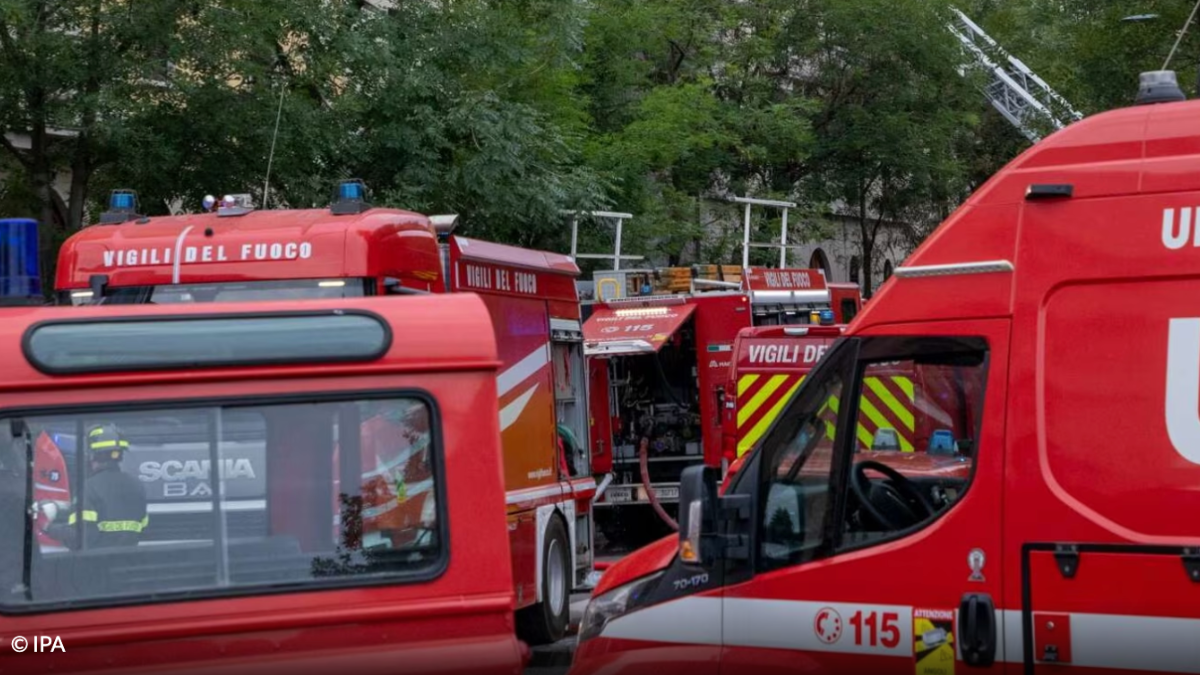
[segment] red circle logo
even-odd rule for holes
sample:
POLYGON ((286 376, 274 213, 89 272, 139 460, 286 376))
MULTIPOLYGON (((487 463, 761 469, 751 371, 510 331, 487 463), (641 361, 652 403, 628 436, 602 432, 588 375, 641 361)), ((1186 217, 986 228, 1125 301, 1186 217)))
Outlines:
POLYGON ((842 633, 843 625, 842 619, 840 615, 835 609, 829 607, 825 607, 818 611, 814 620, 814 631, 816 636, 822 643, 829 644, 835 644, 840 638, 842 633))

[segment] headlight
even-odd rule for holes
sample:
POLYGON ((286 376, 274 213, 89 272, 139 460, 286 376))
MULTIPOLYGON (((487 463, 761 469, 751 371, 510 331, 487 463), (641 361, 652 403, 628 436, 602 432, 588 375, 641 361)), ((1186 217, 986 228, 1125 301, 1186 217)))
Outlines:
POLYGON ((601 634, 608 622, 623 615, 632 609, 641 605, 644 599, 656 586, 663 573, 662 571, 633 581, 594 598, 589 602, 581 620, 578 632, 578 644, 601 634))

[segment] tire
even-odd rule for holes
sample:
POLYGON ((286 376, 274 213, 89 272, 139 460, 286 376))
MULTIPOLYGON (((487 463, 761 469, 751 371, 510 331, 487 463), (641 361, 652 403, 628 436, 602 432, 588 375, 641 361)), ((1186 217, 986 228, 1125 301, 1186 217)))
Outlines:
POLYGON ((520 610, 517 614, 517 627, 520 638, 532 646, 549 644, 559 641, 565 636, 569 620, 571 587, 573 576, 570 561, 569 539, 561 518, 554 516, 548 525, 543 544, 542 602, 520 610))

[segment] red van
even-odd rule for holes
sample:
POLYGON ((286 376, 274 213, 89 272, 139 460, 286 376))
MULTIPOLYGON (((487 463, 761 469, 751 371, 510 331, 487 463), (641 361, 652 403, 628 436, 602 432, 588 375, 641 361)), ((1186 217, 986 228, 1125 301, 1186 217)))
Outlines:
POLYGON ((519 673, 529 657, 513 631, 514 604, 497 411, 497 351, 488 310, 474 293, 440 297, 370 298, 192 305, 5 309, 0 324, 0 373, 0 531, 5 532, 0 584, 0 673, 204 673, 519 673), (40 440, 50 437, 65 449, 62 476, 34 460, 40 440), (73 502, 49 501, 35 485, 69 480, 73 502), (49 526, 68 547, 44 546, 38 535, 49 526), (102 465, 93 453, 103 444, 119 450, 102 465), (105 515, 116 502, 125 510, 120 520, 105 515), (388 518, 377 512, 380 494, 386 495, 388 518), (86 443, 99 428, 106 441, 86 443), (185 500, 161 499, 161 491, 185 500))
MULTIPOLYGON (((1049 136, 1019 156, 976 192, 900 266, 811 371, 721 495, 715 468, 689 468, 681 480, 679 537, 632 554, 605 572, 582 619, 573 675, 597 673, 702 674, 862 673, 901 674, 1199 673, 1200 665, 1200 361, 1200 101, 1135 106, 1092 116, 1049 136), (924 389, 908 411, 880 409, 870 394, 896 376, 924 389), (892 419, 901 422, 889 451, 893 434, 877 434, 892 419), (862 417, 878 416, 872 434, 862 417)), ((1152 73, 1143 84, 1174 82, 1171 73, 1152 73)))

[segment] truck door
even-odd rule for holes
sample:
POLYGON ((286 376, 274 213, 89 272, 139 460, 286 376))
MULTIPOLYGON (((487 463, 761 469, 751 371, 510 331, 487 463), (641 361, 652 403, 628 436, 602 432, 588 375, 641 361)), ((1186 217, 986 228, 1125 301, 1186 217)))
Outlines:
POLYGON ((936 327, 937 337, 856 337, 840 342, 817 367, 764 440, 732 491, 753 495, 748 560, 733 562, 723 601, 722 673, 853 672, 937 674, 1003 672, 1003 628, 997 624, 996 603, 1001 593, 1001 514, 1005 388, 1007 382, 1008 320, 987 320, 936 327), (925 413, 938 419, 937 446, 900 450, 874 450, 866 435, 874 427, 918 428, 925 413), (905 392, 874 389, 890 386, 876 371, 899 368, 918 373, 936 407, 893 405, 905 392))

